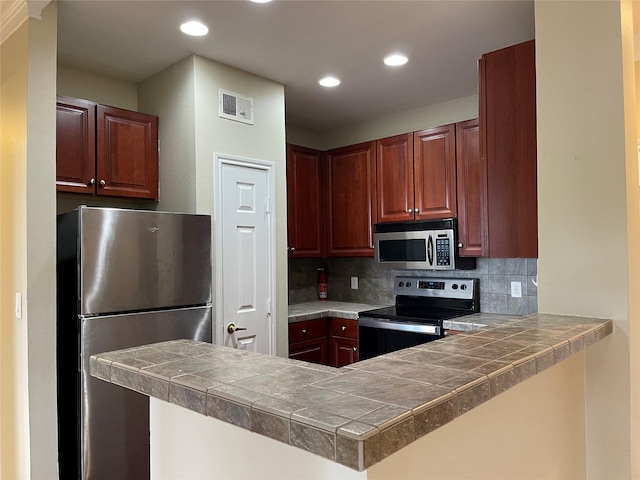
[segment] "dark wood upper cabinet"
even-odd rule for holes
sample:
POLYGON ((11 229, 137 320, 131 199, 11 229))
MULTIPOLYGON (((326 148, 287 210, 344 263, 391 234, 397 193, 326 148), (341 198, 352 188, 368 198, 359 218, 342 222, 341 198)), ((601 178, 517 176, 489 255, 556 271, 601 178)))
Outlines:
POLYGON ((479 122, 477 118, 456 124, 456 151, 458 214, 458 228, 459 254, 463 256, 484 257, 487 249, 486 196, 486 164, 482 160, 480 152, 480 143, 479 122))
POLYGON ((414 166, 415 188, 415 203, 414 214, 416 220, 437 219, 454 217, 457 215, 455 150, 456 146, 455 133, 455 123, 414 133, 414 166))
POLYGON ((327 176, 327 252, 329 256, 373 256, 373 226, 376 209, 375 166, 375 142, 372 141, 327 151, 325 155, 327 176))
POLYGON ((59 96, 57 100, 56 130, 57 134, 56 161, 56 187, 58 191, 97 195, 140 198, 158 200, 158 117, 118 108, 102 106, 89 101, 59 96))
POLYGON ((377 196, 378 203, 377 222, 386 222, 437 219, 455 217, 457 212, 456 187, 456 160, 455 125, 447 125, 412 133, 404 134, 377 140, 377 196))
POLYGON ((535 46, 533 40, 483 55, 479 67, 480 125, 481 150, 487 166, 487 220, 488 256, 494 258, 534 258, 538 257, 537 232, 537 179, 535 46))
POLYGON ((312 257, 321 257, 326 254, 325 241, 325 203, 324 158, 322 152, 307 148, 288 144, 287 155, 287 195, 288 217, 288 236, 289 256, 293 258, 312 257))
POLYGON ((95 190, 96 164, 96 148, 95 144, 96 114, 95 103, 84 100, 60 96, 57 100, 56 111, 56 187, 58 191, 64 192, 93 194, 95 190))
POLYGON ((97 167, 98 179, 97 192, 101 195, 154 199, 158 200, 158 117, 117 108, 98 105, 97 110, 97 167))
POLYGON ((377 189, 377 223, 413 220, 414 196, 413 134, 409 133, 385 138, 376 141, 377 189))

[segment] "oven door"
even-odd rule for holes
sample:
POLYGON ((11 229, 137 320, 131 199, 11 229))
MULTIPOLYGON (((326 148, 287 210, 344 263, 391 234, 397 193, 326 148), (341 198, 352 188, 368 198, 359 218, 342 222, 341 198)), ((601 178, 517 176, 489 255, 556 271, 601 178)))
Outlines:
POLYGON ((436 340, 443 337, 443 329, 438 325, 409 322, 396 322, 386 319, 359 317, 359 345, 360 351, 359 360, 363 360, 436 340))

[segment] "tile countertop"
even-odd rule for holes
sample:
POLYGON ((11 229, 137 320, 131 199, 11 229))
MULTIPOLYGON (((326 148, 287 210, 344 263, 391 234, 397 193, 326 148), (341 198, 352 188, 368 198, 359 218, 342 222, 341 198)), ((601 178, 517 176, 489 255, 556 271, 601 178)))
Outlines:
POLYGON ((478 314, 467 317, 487 326, 439 340, 356 363, 339 369, 188 340, 177 340, 91 356, 91 375, 101 379, 224 421, 322 456, 356 470, 364 470, 414 441, 515 385, 558 363, 612 333, 613 323, 609 320, 541 314, 518 317, 478 314))

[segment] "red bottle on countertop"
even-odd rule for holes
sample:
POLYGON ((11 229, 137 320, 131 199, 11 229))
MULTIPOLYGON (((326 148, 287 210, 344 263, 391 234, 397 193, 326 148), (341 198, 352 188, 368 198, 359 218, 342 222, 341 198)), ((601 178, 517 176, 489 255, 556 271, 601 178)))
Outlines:
POLYGON ((324 268, 318 268, 318 298, 322 301, 326 301, 328 297, 328 277, 326 272, 324 268))

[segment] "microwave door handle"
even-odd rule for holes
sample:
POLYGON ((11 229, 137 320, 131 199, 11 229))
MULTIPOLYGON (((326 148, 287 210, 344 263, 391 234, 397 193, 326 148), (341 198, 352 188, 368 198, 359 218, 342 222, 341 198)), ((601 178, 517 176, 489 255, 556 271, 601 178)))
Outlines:
POLYGON ((429 266, 433 266, 433 238, 431 234, 429 234, 427 246, 427 250, 429 266))

